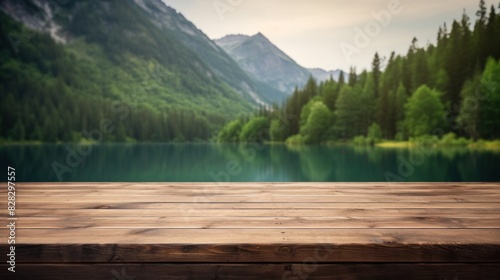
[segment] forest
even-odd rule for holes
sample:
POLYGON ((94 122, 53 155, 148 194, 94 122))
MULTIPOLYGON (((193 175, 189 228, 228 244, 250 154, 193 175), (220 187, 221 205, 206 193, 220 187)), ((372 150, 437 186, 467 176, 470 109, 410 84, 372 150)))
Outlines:
MULTIPOLYGON (((228 120, 251 112, 253 106, 227 85, 210 77, 195 55, 176 40, 174 35, 164 34, 150 22, 145 14, 117 1, 113 2, 116 6, 112 13, 105 13, 94 0, 80 6, 78 13, 72 12, 70 3, 59 10, 58 20, 72 35, 72 41, 67 44, 56 43, 48 34, 32 30, 0 11, 0 100, 0 142, 42 142, 55 143, 88 141, 86 134, 99 129, 103 136, 99 142, 139 142, 208 141, 228 120), (102 124, 110 123, 102 131, 102 124)), ((29 10, 34 12, 37 6, 33 5, 29 10)))
POLYGON ((428 139, 435 139, 436 143, 455 145, 469 145, 481 139, 495 140, 500 138, 500 17, 493 5, 490 9, 480 0, 475 22, 464 12, 461 19, 453 21, 451 26, 444 25, 439 28, 436 44, 422 45, 417 38, 413 39, 407 53, 403 55, 396 55, 393 51, 388 58, 375 53, 370 70, 359 73, 352 66, 348 80, 341 76, 338 81, 330 80, 319 84, 311 78, 304 88, 296 90, 283 104, 275 105, 271 109, 261 108, 253 117, 237 119, 225 125, 218 135, 218 142, 268 142, 285 142, 289 144, 308 144, 346 142, 365 145, 384 141, 411 141, 418 143, 428 139))

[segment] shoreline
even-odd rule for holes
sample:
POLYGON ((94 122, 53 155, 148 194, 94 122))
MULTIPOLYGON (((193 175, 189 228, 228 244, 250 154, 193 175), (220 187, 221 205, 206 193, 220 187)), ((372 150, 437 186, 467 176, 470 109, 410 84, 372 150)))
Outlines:
MULTIPOLYGON (((22 141, 18 142, 14 141, 8 141, 6 142, 0 142, 0 145, 5 146, 30 146, 53 145, 119 145, 152 144, 243 144, 241 143, 221 143, 208 141, 204 142, 107 142, 99 143, 77 142, 52 142, 30 141, 22 141)), ((268 145, 283 145, 292 147, 321 145, 332 146, 368 147, 388 149, 414 149, 423 146, 421 143, 412 141, 383 141, 370 145, 358 145, 351 142, 333 142, 317 144, 287 144, 284 142, 274 142, 270 141, 263 144, 268 145)), ((466 144, 447 144, 438 142, 433 144, 433 147, 438 148, 455 148, 473 150, 500 150, 500 140, 480 140, 478 141, 466 144)))

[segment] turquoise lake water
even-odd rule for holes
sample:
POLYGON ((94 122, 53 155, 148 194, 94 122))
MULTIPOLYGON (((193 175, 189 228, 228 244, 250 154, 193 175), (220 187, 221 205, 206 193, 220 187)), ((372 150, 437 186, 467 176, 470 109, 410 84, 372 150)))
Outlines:
POLYGON ((41 181, 86 182, 94 181, 111 182, 121 181, 132 182, 220 182, 224 181, 239 182, 281 182, 298 181, 353 182, 374 181, 378 182, 393 181, 434 182, 451 181, 456 182, 475 181, 500 182, 500 152, 470 150, 457 148, 397 149, 366 147, 334 146, 318 146, 288 147, 284 145, 232 144, 106 144, 97 146, 51 145, 5 145, 0 148, 0 154, 3 165, 15 167, 17 181, 34 182, 41 181))

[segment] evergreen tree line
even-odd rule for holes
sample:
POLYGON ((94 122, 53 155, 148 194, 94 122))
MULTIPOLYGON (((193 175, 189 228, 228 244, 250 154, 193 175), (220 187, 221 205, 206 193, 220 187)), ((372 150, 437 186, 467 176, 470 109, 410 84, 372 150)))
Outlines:
POLYGON ((318 84, 311 78, 303 89, 296 89, 289 99, 281 106, 273 106, 271 110, 262 109, 249 121, 239 120, 229 123, 220 131, 218 140, 222 142, 248 141, 248 135, 252 135, 251 139, 279 141, 290 143, 323 143, 331 141, 362 141, 367 138, 374 142, 381 139, 394 140, 406 140, 431 135, 477 139, 500 139, 500 15, 492 5, 488 12, 484 0, 481 0, 474 25, 465 12, 460 21, 454 21, 450 28, 445 24, 439 28, 436 45, 421 46, 415 37, 406 55, 396 55, 393 51, 388 59, 380 57, 377 52, 372 62, 372 69, 358 74, 355 68, 351 68, 348 80, 342 74, 338 81, 331 80, 318 84), (295 116, 283 123, 282 116, 295 116))
POLYGON ((5 95, 1 92, 2 98, 0 107, 3 113, 0 118, 1 136, 4 140, 15 141, 70 142, 78 142, 84 140, 91 140, 101 142, 122 142, 135 141, 158 142, 183 141, 206 141, 212 138, 215 129, 226 120, 222 117, 214 115, 200 116, 188 111, 175 111, 159 113, 146 107, 130 107, 126 103, 114 102, 97 98, 84 98, 76 96, 62 96, 54 94, 51 98, 50 87, 46 87, 48 94, 28 95, 27 100, 20 100, 10 93, 5 95), (96 140, 95 130, 99 131, 103 138, 96 140))

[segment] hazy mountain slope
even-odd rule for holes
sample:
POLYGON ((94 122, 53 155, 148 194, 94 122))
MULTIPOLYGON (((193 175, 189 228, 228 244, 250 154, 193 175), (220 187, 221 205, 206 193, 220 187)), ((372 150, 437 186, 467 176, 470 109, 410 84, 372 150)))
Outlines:
POLYGON ((214 41, 221 47, 248 73, 249 73, 257 79, 268 84, 278 90, 291 94, 295 87, 302 87, 311 75, 308 70, 302 67, 272 43, 262 34, 259 33, 253 36, 239 35, 229 35, 214 41))

